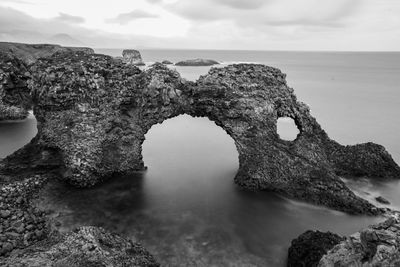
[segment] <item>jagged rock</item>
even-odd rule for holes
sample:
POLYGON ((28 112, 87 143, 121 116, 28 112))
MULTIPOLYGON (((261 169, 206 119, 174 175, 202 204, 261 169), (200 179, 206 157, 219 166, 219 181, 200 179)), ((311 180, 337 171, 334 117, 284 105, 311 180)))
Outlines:
MULTIPOLYGON (((35 115, 38 121, 38 134, 32 145, 40 147, 41 152, 51 150, 50 154, 58 153, 60 175, 71 184, 82 187, 92 186, 115 173, 128 173, 143 169, 141 149, 145 134, 153 125, 180 114, 208 117, 225 130, 234 140, 239 154, 239 169, 234 182, 245 188, 257 190, 272 190, 289 197, 303 200, 354 214, 377 214, 383 212, 350 191, 336 174, 345 172, 349 175, 357 175, 360 169, 364 169, 364 176, 374 176, 378 168, 381 177, 400 178, 400 169, 383 147, 370 143, 354 146, 343 146, 330 139, 310 113, 308 107, 297 100, 292 89, 286 85, 285 75, 278 69, 262 65, 250 64, 241 64, 212 69, 195 83, 182 79, 178 73, 159 63, 144 71, 104 55, 78 53, 57 53, 50 58, 39 60, 31 69, 32 77, 30 81, 35 115), (279 117, 293 118, 300 131, 299 135, 293 142, 279 139, 276 123, 279 117), (347 158, 354 159, 356 150, 358 154, 356 169, 343 163, 347 158)), ((14 161, 6 159, 3 169, 14 161)), ((30 153, 26 149, 16 153, 30 153)))
POLYGON ((161 63, 165 65, 170 65, 174 63, 168 60, 163 60, 161 63))
POLYGON ((398 219, 392 217, 381 223, 370 227, 350 236, 345 240, 341 242, 332 249, 325 255, 324 255, 319 263, 318 267, 326 267, 335 266, 340 267, 357 266, 400 266, 400 223, 398 219))
POLYGON ((206 59, 188 59, 190 60, 180 61, 174 64, 177 66, 210 66, 220 64, 220 63, 214 60, 206 59))
POLYGON ((309 230, 302 234, 291 242, 291 247, 289 248, 287 266, 290 267, 313 267, 317 266, 323 255, 344 239, 344 238, 336 234, 330 232, 326 232, 314 231, 309 230))
POLYGON ((123 59, 122 59, 124 63, 134 65, 140 66, 141 65, 145 65, 145 64, 142 59, 140 52, 137 50, 129 49, 125 49, 127 50, 123 50, 123 59))
POLYGON ((383 204, 390 204, 390 202, 388 200, 381 196, 379 196, 375 198, 376 201, 383 204))
POLYGON ((28 266, 32 267, 53 266, 71 266, 75 267, 104 266, 120 267, 127 266, 143 266, 154 267, 159 266, 151 254, 144 249, 140 244, 134 243, 115 234, 110 233, 101 228, 95 227, 81 227, 73 231, 66 234, 55 233, 48 238, 33 245, 23 250, 15 251, 7 258, 0 258, 0 265, 6 267, 19 267, 28 266))

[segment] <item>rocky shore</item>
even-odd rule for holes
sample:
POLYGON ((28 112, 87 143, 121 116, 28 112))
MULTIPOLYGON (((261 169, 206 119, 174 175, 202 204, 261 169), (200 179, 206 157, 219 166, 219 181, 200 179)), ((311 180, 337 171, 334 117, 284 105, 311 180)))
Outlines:
MULTIPOLYGON (((34 207, 31 201, 49 179, 59 179, 78 187, 92 187, 117 174, 131 173, 144 169, 142 146, 146 133, 153 125, 181 114, 207 117, 227 132, 233 139, 239 154, 239 169, 234 181, 244 189, 273 191, 285 196, 353 214, 378 215, 386 212, 354 194, 338 176, 378 177, 382 179, 400 179, 400 168, 383 146, 371 143, 343 146, 331 139, 311 114, 307 105, 297 100, 293 89, 286 84, 286 75, 276 68, 255 64, 238 64, 220 68, 213 68, 195 82, 186 81, 175 71, 158 62, 144 71, 132 64, 87 50, 53 47, 45 55, 33 45, 29 47, 29 56, 19 57, 17 52, 0 52, 0 113, 0 119, 15 118, 32 106, 38 123, 38 134, 29 144, 0 162, 0 215, 2 219, 0 229, 0 264, 8 266, 41 266, 52 263, 62 265, 74 259, 76 266, 95 265, 124 266, 128 265, 157 266, 156 262, 141 246, 98 228, 84 227, 68 234, 61 234, 54 230, 46 214, 34 207), (288 116, 294 120, 300 132, 294 141, 281 140, 277 132, 277 119, 288 116)), ((306 258, 310 256, 296 251, 310 240, 321 240, 322 248, 312 247, 312 262, 321 257, 319 266, 331 266, 332 262, 345 265, 350 262, 371 262, 382 260, 389 263, 397 261, 400 227, 395 217, 378 226, 373 226, 358 236, 342 241, 332 248, 335 242, 342 239, 332 234, 327 237, 320 233, 307 233, 294 243, 293 257, 306 258)), ((126 54, 130 61, 137 59, 133 51, 126 54)))

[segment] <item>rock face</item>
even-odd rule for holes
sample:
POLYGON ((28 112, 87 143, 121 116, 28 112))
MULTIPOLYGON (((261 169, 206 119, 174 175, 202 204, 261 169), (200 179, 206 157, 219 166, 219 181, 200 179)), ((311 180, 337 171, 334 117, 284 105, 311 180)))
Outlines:
POLYGON ((181 61, 174 64, 177 66, 210 66, 219 64, 220 63, 214 60, 206 59, 191 59, 189 60, 181 61))
POLYGON ((310 231, 306 231, 297 238, 293 240, 289 249, 287 267, 316 267, 323 256, 331 249, 336 245, 341 242, 344 238, 336 234, 328 232, 310 231))
POLYGON ((22 251, 16 251, 8 258, 0 259, 1 266, 14 267, 18 267, 29 266, 33 267, 52 266, 70 266, 77 267, 100 266, 111 266, 115 267, 132 266, 155 267, 159 265, 151 255, 140 245, 131 241, 110 233, 101 228, 93 227, 80 227, 74 231, 63 235, 58 233, 53 234, 52 236, 22 251))
POLYGON ((32 108, 32 103, 29 89, 28 88, 27 82, 30 78, 29 65, 34 63, 39 58, 51 57, 54 53, 62 51, 81 51, 89 54, 93 53, 93 50, 89 48, 62 47, 57 45, 49 45, 45 44, 31 45, 25 44, 0 42, 0 121, 7 120, 18 120, 26 118, 28 114, 28 110, 32 108))
POLYGON ((145 64, 142 59, 140 52, 138 50, 128 49, 127 50, 123 50, 123 57, 122 59, 124 63, 134 65, 140 66, 141 65, 145 65, 145 64))
POLYGON ((339 267, 356 266, 400 266, 400 250, 399 246, 400 242, 400 223, 398 219, 394 218, 390 218, 384 222, 370 227, 351 236, 337 245, 324 256, 322 258, 318 266, 321 267, 335 266, 339 267))

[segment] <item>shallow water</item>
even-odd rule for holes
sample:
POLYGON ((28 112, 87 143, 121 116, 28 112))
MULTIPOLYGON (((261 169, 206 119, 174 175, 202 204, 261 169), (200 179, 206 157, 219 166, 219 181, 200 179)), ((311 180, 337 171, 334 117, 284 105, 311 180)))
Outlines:
MULTIPOLYGON (((206 118, 194 118, 184 115, 166 121, 162 124, 153 126, 147 134, 143 149, 144 160, 149 169, 145 172, 123 177, 114 177, 101 186, 85 190, 77 190, 58 183, 50 185, 45 196, 39 201, 40 205, 53 210, 52 216, 61 223, 61 229, 65 231, 82 224, 99 225, 123 234, 143 243, 165 266, 284 266, 290 241, 307 229, 316 229, 344 234, 350 234, 380 219, 375 218, 352 216, 307 204, 288 200, 272 193, 242 191, 232 182, 238 167, 237 153, 232 139, 220 128, 206 118)), ((148 61, 167 59, 174 61, 195 57, 213 58, 222 61, 257 61, 282 68, 288 75, 288 83, 294 87, 298 98, 311 106, 313 114, 332 137, 345 144, 367 141, 373 141, 384 145, 399 163, 400 159, 399 125, 396 121, 400 114, 399 90, 400 78, 400 54, 327 53, 265 52, 195 51, 160 51, 142 51, 143 58, 148 61)), ((10 153, 27 142, 34 136, 36 129, 34 119, 21 122, 0 124, 0 157, 10 153)), ((349 186, 362 196, 373 201, 375 196, 381 195, 390 200, 394 207, 400 207, 400 182, 384 183, 372 183, 362 180, 357 181, 346 180, 349 186)), ((182 76, 192 80, 207 71, 208 67, 192 68, 182 67, 182 76)), ((281 137, 292 136, 289 125, 283 125, 281 137)))

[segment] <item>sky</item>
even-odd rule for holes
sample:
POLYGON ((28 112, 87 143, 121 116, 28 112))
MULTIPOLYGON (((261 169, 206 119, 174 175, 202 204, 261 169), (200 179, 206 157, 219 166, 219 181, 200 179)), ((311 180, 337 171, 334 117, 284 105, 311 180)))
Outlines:
POLYGON ((0 41, 35 43, 59 43, 65 45, 82 45, 97 48, 133 48, 204 49, 276 50, 369 51, 400 51, 400 0, 109 0, 0 0, 0 41))

